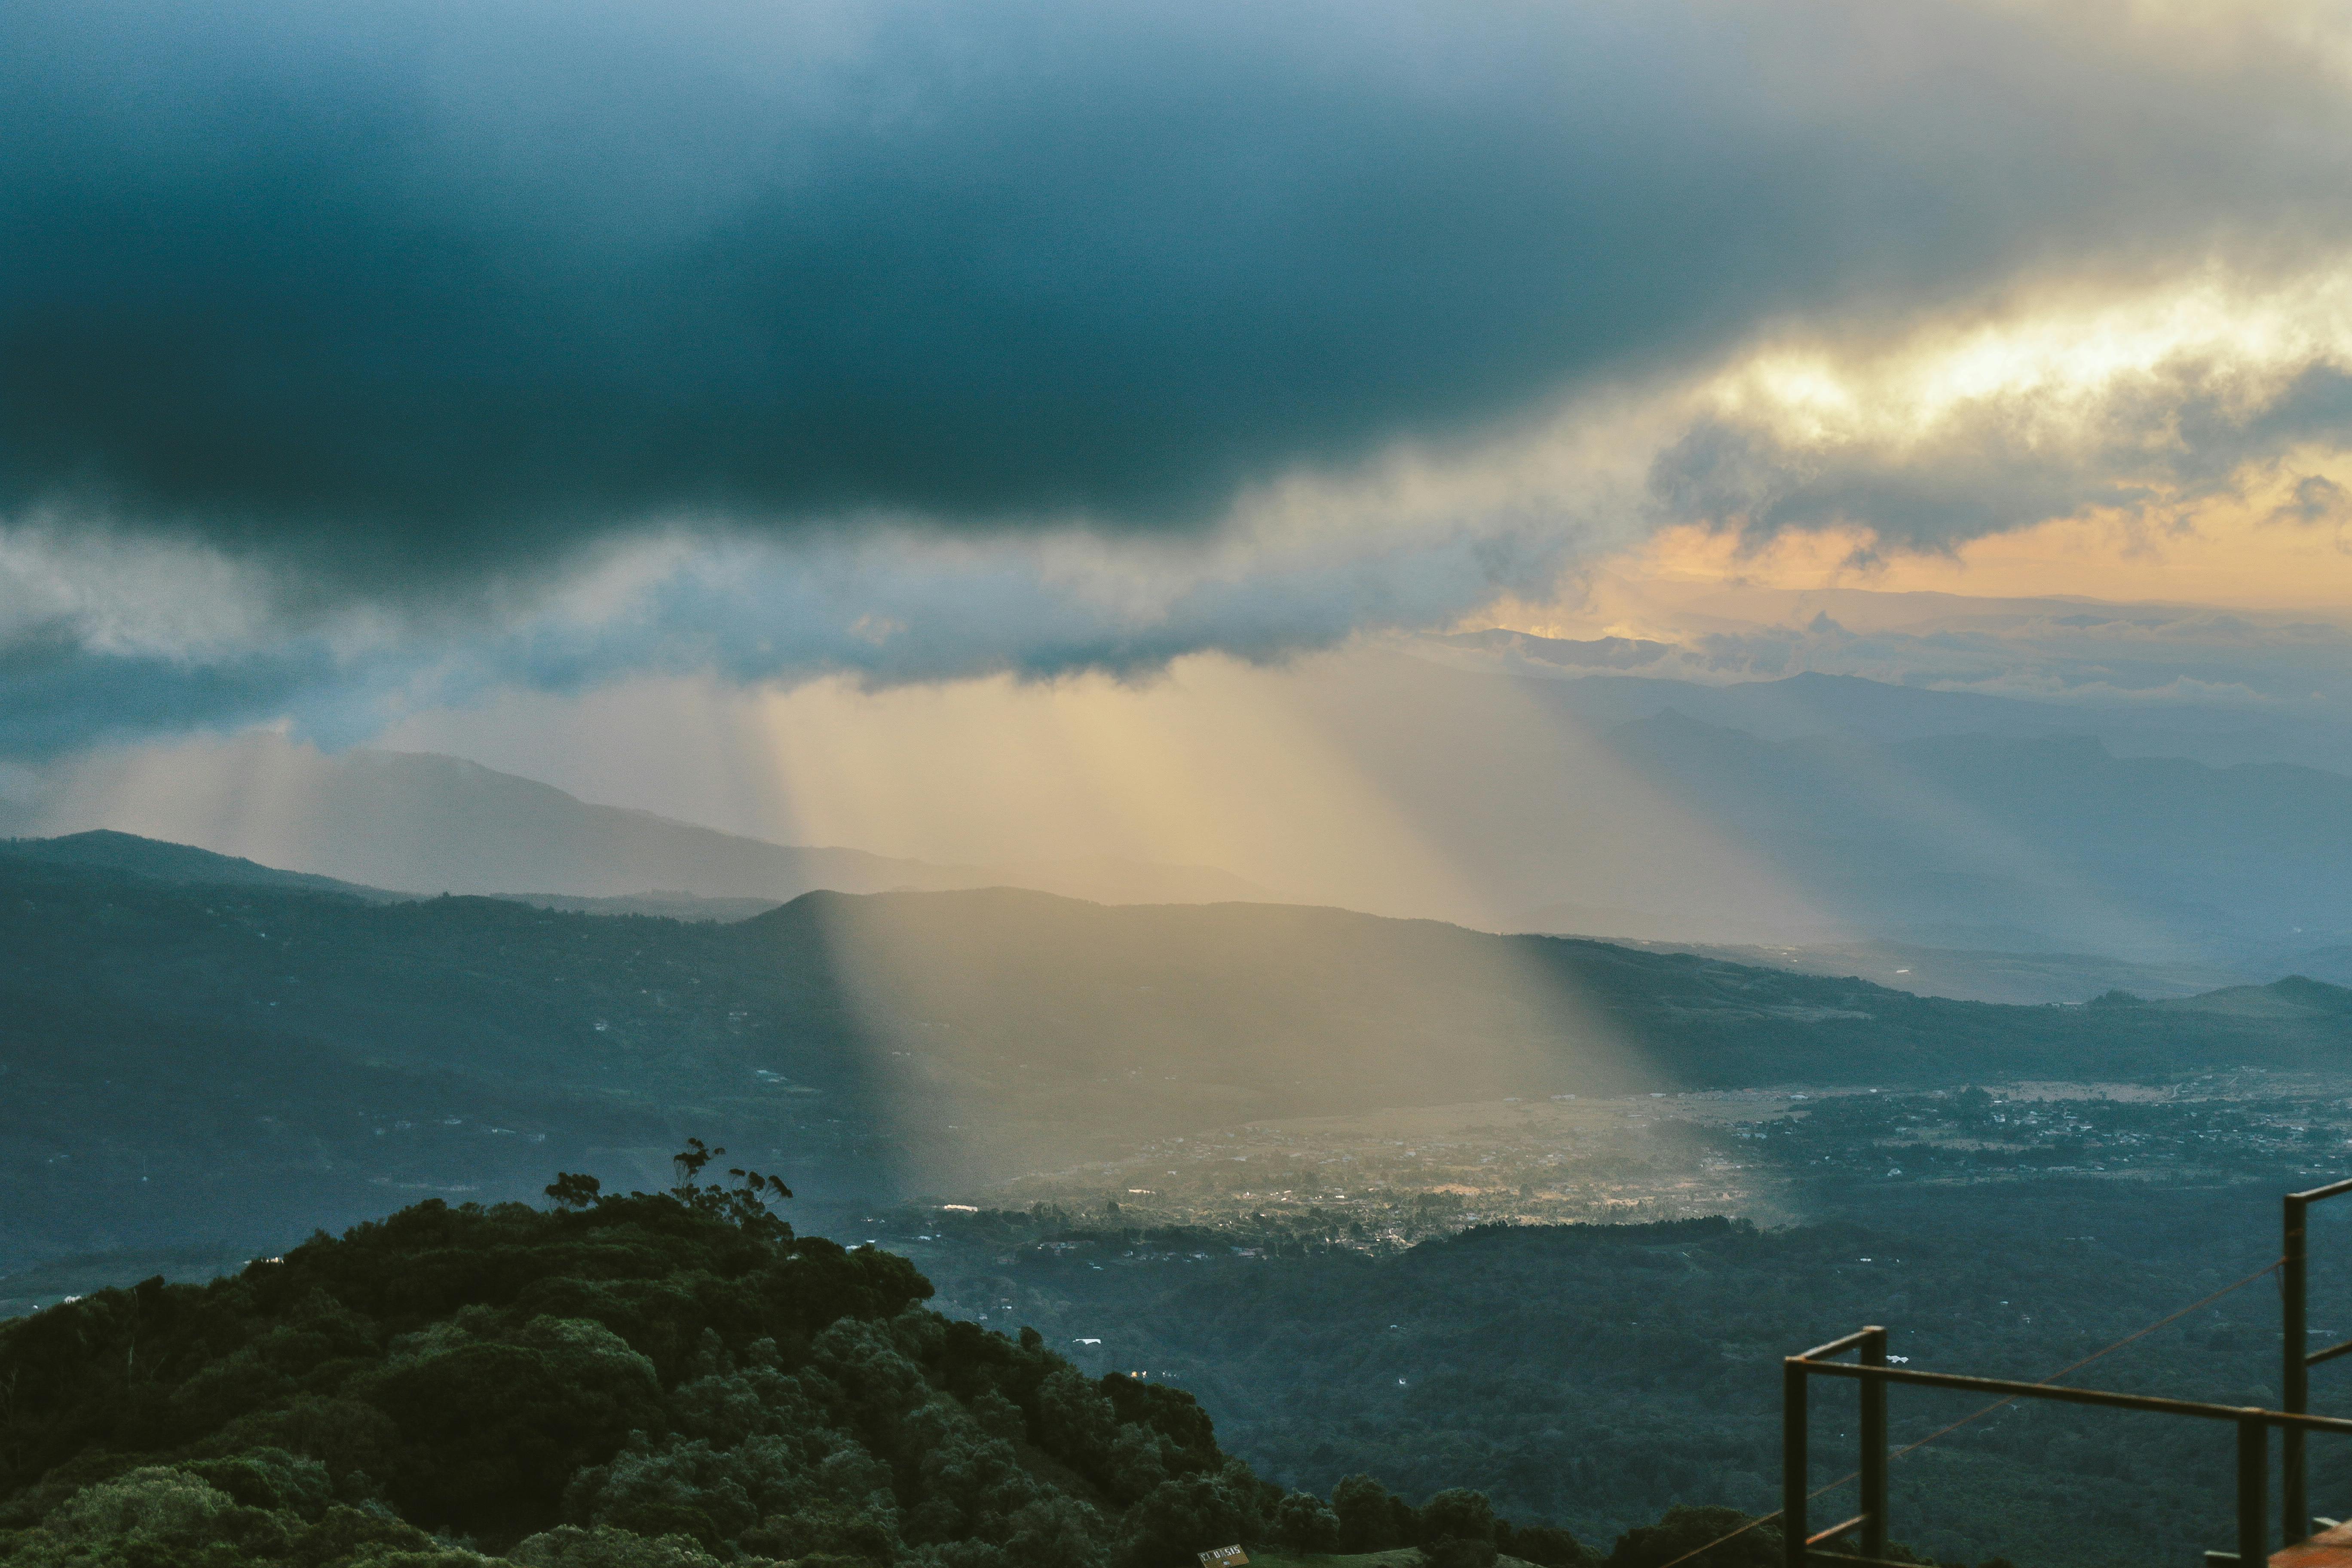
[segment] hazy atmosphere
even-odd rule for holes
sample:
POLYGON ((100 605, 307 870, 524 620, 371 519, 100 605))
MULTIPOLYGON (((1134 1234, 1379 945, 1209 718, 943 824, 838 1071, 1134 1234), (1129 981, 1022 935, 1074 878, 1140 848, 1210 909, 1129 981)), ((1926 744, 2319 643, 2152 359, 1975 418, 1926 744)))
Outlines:
POLYGON ((2352 12, 2301 0, 1243 5, 16 0, 0 22, 0 1562, 51 1568, 2101 1568, 2293 1548, 2281 1568, 2352 1568, 2352 1421, 2324 1350, 2352 1280, 2352 1230, 2321 1201, 2274 1246, 2280 1196, 2352 1176, 2352 12), (1817 1376, 1811 1448, 1784 1468, 1780 1359, 1870 1325, 1872 1364, 2196 1401, 2178 1419, 1885 1381, 1898 1464, 1850 1476, 1856 1394, 1817 1376), (2269 1457, 2254 1477, 2223 1425, 2252 1408, 2269 1457))

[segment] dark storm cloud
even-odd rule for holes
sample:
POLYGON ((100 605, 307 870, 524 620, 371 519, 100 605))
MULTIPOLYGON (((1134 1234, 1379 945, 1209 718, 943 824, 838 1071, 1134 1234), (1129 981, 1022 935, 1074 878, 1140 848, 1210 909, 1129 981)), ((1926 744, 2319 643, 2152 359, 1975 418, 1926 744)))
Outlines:
POLYGON ((1891 310, 2043 267, 2137 266, 2250 230, 2273 245, 2337 220, 2311 193, 2343 188, 2342 111, 2315 72, 2251 45, 2190 60, 2121 37, 1952 5, 604 5, 13 0, 0 23, 0 503, 191 534, 367 588, 551 560, 583 541, 663 515, 762 526, 875 513, 983 527, 1077 517, 1107 528, 1199 527, 1249 480, 1487 427, 1587 377, 1656 370, 1790 313, 1891 310))
MULTIPOLYGON (((233 728, 277 717, 306 692, 325 692, 338 672, 322 647, 300 643, 205 661, 91 648, 75 626, 61 624, 22 630, 0 645, 0 758, 40 758, 112 739, 136 738, 196 727, 233 728)), ((344 691, 335 698, 338 707, 353 700, 344 691)))

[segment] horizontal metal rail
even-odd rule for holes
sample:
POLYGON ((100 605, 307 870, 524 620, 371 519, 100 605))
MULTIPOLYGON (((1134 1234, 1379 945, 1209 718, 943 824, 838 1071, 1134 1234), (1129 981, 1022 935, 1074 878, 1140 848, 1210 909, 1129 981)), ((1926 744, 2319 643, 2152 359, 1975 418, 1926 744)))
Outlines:
POLYGON ((1874 1336, 1885 1333, 1884 1328, 1872 1326, 1801 1352, 1790 1359, 1810 1361, 1821 1359, 1862 1347, 1874 1336))
POLYGON ((2334 1197, 2352 1191, 2352 1177, 2331 1184, 2289 1194, 2293 1200, 2306 1203, 2334 1197))
POLYGON ((1789 1365, 1801 1365, 1810 1373, 1862 1380, 1880 1380, 1972 1392, 2064 1402, 2234 1422, 2253 1421, 2285 1429, 2352 1434, 2352 1420, 2250 1406, 2243 1407, 2144 1395, 1920 1371, 1907 1368, 1815 1361, 1806 1357, 1790 1357, 1789 1365))

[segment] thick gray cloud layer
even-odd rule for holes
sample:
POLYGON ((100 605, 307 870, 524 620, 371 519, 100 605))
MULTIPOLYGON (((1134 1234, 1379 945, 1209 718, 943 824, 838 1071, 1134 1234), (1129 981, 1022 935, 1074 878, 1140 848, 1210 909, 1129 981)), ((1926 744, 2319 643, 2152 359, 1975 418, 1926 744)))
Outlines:
POLYGON ((875 512, 982 527, 1081 518, 1106 528, 1200 527, 1250 480, 1489 427, 1583 380, 1660 370, 1788 315, 1869 317, 2046 268, 2133 268, 2252 235, 2271 249, 2340 226, 2347 130, 2339 97, 2284 48, 2193 49, 1958 5, 1642 0, 1615 5, 967 3, 828 5, 293 0, 14 0, 0 28, 0 503, 190 534, 374 592, 535 563, 653 517, 700 516, 760 526, 875 512))
MULTIPOLYGON (((184 649, 92 636, 91 617, 61 612, 0 630, 0 758, 39 758, 101 741, 286 719, 309 737, 334 746, 366 739, 404 710, 468 703, 509 686, 573 693, 632 675, 709 673, 733 683, 843 673, 877 687, 1004 673, 1029 679, 1085 671, 1145 676, 1186 655, 1213 651, 1263 663, 1339 644, 1361 630, 1422 627, 1507 591, 1536 593, 1555 580, 1573 551, 1573 536, 1551 526, 1519 531, 1459 530, 1377 551, 1310 552, 1166 586, 1139 607, 1118 575, 1059 567, 1013 541, 980 549, 941 549, 902 539, 722 547, 672 560, 660 551, 619 574, 629 581, 585 605, 563 599, 516 618, 452 616, 427 626, 394 622, 358 635, 315 628, 261 637, 214 637, 184 649)), ((141 619, 135 599, 110 606, 115 621, 141 619)))

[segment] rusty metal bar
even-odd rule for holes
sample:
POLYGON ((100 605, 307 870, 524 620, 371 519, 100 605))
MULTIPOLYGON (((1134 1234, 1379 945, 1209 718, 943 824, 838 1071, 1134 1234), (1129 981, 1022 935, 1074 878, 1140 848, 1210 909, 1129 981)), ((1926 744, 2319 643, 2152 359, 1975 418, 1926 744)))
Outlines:
POLYGON ((1884 1330, 1871 1325, 1861 1330, 1801 1352, 1794 1359, 1815 1360, 1825 1358, 1863 1345, 1873 1333, 1884 1334, 1884 1330))
MULTIPOLYGON (((2281 1277, 2283 1373, 2281 1404, 2289 1412, 2308 1412, 2308 1368, 2315 1363, 2306 1352, 2307 1211, 2313 1194, 2290 1194, 2284 1200, 2281 1277)), ((2290 1428, 2282 1434, 2282 1535, 2286 1544, 2300 1542, 2309 1532, 2303 1431, 2290 1428)), ((2336 1354, 2352 1347, 2350 1342, 2333 1348, 2336 1354)), ((2336 1184, 2337 1188, 2352 1187, 2352 1184, 2336 1184)), ((2330 1189, 2314 1189, 2322 1194, 2330 1189)))
MULTIPOLYGON (((1860 1446, 1859 1472, 1861 1517, 1864 1521, 1859 1550, 1864 1557, 1885 1558, 1887 1548, 1887 1494, 1888 1489, 1887 1389, 1884 1380, 1864 1381, 1860 1389, 1860 1446)), ((1883 1367, 1887 1364, 1887 1331, 1880 1325, 1864 1329, 1859 1358, 1863 1364, 1883 1367)))
POLYGON ((2304 1357, 2304 1363, 2306 1368, 2321 1364, 2352 1353, 2352 1340, 2347 1340, 2304 1357))
POLYGON ((2269 1427, 2258 1415, 2250 1414, 2237 1424, 2237 1512, 2238 1556, 2241 1566, 2268 1563, 2267 1530, 2268 1497, 2267 1471, 2269 1427))
POLYGON ((1866 1515, 1858 1514, 1825 1530, 1814 1533, 1805 1538, 1805 1544, 1809 1548, 1820 1546, 1854 1530, 1866 1522, 1866 1515))
POLYGON ((1785 1568, 1807 1568, 1806 1521, 1808 1467, 1807 1401, 1809 1363, 1802 1358, 1790 1358, 1784 1363, 1782 1521, 1785 1568))
POLYGON ((2330 1198, 2352 1192, 2352 1177, 2331 1184, 2291 1194, 2292 1198, 2306 1203, 2330 1198))

